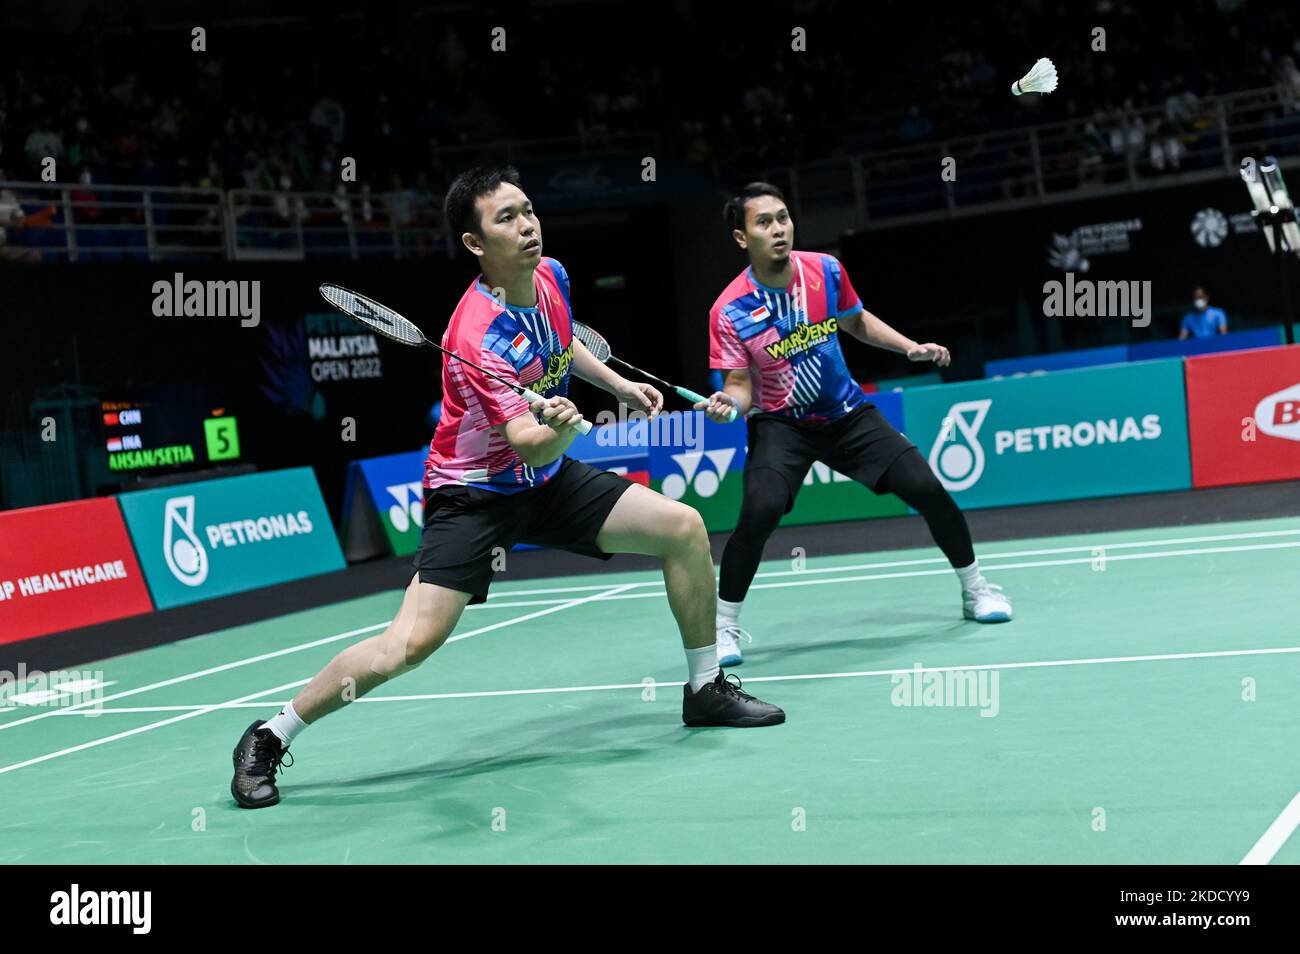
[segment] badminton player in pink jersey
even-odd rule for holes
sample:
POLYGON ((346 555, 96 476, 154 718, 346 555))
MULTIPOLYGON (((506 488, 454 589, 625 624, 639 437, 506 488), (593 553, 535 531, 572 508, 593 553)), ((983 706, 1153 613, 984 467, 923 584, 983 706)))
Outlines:
POLYGON ((638 410, 653 414, 662 408, 662 395, 648 384, 628 381, 594 358, 571 334, 570 279, 558 261, 543 256, 540 223, 513 167, 472 168, 452 181, 446 200, 446 218, 466 249, 477 258, 481 273, 464 292, 443 337, 441 346, 543 396, 533 407, 512 389, 453 358, 443 357, 443 410, 424 468, 424 530, 402 605, 385 631, 343 650, 274 718, 249 725, 234 751, 233 797, 242 808, 266 807, 279 802, 276 775, 295 736, 310 724, 430 657, 450 636, 467 604, 486 600, 497 554, 523 541, 605 559, 616 553, 648 554, 662 559, 668 601, 679 628, 688 663, 682 717, 687 726, 757 727, 784 722, 783 711, 750 695, 721 673, 715 650, 713 566, 705 526, 697 511, 616 475, 565 456, 583 418, 567 396, 571 373, 601 387, 638 410))
POLYGON ((893 493, 921 514, 961 582, 964 617, 982 622, 1006 622, 1013 616, 1010 601, 981 575, 965 518, 914 445, 887 422, 849 373, 837 338, 840 329, 870 345, 906 355, 909 360, 949 365, 949 350, 937 344, 914 342, 864 309, 842 265, 833 256, 793 250, 794 226, 780 190, 768 183, 752 183, 725 205, 724 217, 734 239, 751 263, 719 296, 710 312, 711 367, 725 371, 724 388, 697 406, 722 423, 732 414, 747 415, 748 443, 742 509, 721 561, 716 629, 720 666, 742 662, 739 640, 751 638, 739 625, 739 613, 770 535, 790 508, 813 461, 820 461, 880 494, 893 493))

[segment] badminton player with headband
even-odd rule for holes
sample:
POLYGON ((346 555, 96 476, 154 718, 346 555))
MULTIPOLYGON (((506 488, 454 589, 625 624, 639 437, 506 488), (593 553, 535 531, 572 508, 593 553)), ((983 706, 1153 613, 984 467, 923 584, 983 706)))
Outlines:
MULTIPOLYGON (((572 373, 610 392, 623 403, 654 416, 664 398, 652 385, 626 380, 590 354, 573 335, 568 273, 557 260, 543 256, 541 225, 513 167, 472 168, 452 181, 446 200, 446 220, 482 272, 464 292, 441 339, 443 410, 424 467, 424 531, 401 606, 385 630, 341 651, 273 719, 251 723, 235 747, 232 793, 238 806, 255 809, 278 803, 277 773, 295 736, 311 724, 425 660, 449 638, 467 605, 484 601, 500 557, 520 541, 606 559, 614 553, 647 554, 661 559, 668 603, 679 629, 688 665, 681 719, 689 726, 757 727, 783 723, 783 711, 742 691, 738 679, 723 676, 716 656, 714 575, 708 537, 698 511, 616 475, 564 455, 586 422, 566 395, 572 373)), ((416 327, 378 303, 330 285, 321 291, 332 303, 397 340, 414 345, 430 344, 416 327)), ((586 648, 594 660, 602 657, 600 641, 593 638, 586 648)), ((566 625, 546 619, 529 624, 534 628, 566 625)))
POLYGON ((723 217, 736 244, 747 253, 750 264, 719 296, 710 312, 710 367, 725 370, 724 388, 698 404, 713 420, 726 421, 733 409, 747 416, 748 440, 741 513, 721 560, 716 631, 720 666, 742 662, 739 640, 751 638, 738 624, 740 611, 770 535, 791 507, 813 462, 822 462, 880 494, 893 493, 921 514, 962 584, 964 617, 982 622, 1010 621, 1011 603, 980 574, 965 518, 916 448, 885 419, 850 375, 837 337, 840 329, 870 345, 906 355, 909 360, 949 365, 949 351, 938 344, 914 342, 864 309, 842 265, 831 255, 793 251, 794 226, 780 190, 766 183, 752 183, 725 205, 723 217))

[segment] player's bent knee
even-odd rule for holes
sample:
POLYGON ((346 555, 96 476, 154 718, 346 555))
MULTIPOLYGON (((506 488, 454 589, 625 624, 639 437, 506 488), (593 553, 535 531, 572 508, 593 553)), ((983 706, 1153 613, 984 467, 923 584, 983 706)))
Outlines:
POLYGON ((418 666, 426 660, 445 643, 448 633, 438 628, 430 627, 417 627, 405 645, 405 661, 408 666, 418 666))
POLYGON ((672 514, 666 522, 668 535, 674 544, 679 546, 708 545, 707 532, 703 519, 699 512, 692 507, 682 504, 678 504, 673 507, 672 514))
POLYGON ((419 665, 443 645, 448 634, 443 628, 418 622, 414 625, 402 625, 385 634, 370 665, 371 670, 391 678, 419 665))
POLYGON ((765 500, 751 504, 748 500, 744 503, 735 532, 744 535, 758 535, 765 538, 776 528, 785 512, 785 500, 765 500))

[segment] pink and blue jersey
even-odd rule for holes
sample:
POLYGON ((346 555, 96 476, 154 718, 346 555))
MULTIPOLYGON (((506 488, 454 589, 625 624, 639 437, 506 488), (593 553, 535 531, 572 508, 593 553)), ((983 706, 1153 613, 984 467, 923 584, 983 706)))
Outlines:
MULTIPOLYGON (((441 345, 505 379, 527 387, 545 397, 567 396, 573 354, 568 274, 557 260, 543 257, 533 276, 539 304, 530 308, 511 307, 497 301, 478 277, 459 301, 441 341, 441 345)), ((563 457, 538 469, 525 464, 495 427, 530 411, 528 402, 513 390, 457 360, 443 356, 443 412, 431 443, 425 466, 423 487, 432 489, 451 484, 467 485, 502 493, 513 493, 543 484, 560 469, 563 457)))
POLYGON ((860 386, 850 375, 837 338, 838 320, 861 310, 862 305, 839 261, 832 256, 820 253, 791 252, 794 275, 788 288, 772 288, 759 283, 750 267, 733 280, 715 302, 710 313, 710 366, 718 370, 749 369, 753 380, 755 407, 761 411, 799 420, 827 420, 841 417, 868 402, 860 386))

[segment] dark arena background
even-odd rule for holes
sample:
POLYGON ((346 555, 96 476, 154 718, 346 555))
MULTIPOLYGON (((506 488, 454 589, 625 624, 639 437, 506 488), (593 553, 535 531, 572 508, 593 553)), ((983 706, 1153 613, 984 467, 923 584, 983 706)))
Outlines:
MULTIPOLYGON (((1287 185, 1300 190, 1300 6, 1257 0, 1025 0, 933 7, 901 2, 266 3, 140 0, 2 6, 0 78, 0 862, 9 867, 187 864, 600 864, 1245 865, 1299 862, 1300 350, 1296 345, 1300 233, 1287 185), (390 305, 438 342, 479 267, 443 206, 452 179, 471 166, 511 164, 537 214, 547 257, 564 263, 572 316, 603 333, 617 358, 707 396, 730 380, 709 354, 714 303, 751 262, 722 217, 724 201, 755 180, 778 188, 797 252, 832 256, 866 309, 911 342, 946 347, 951 364, 855 339, 841 310, 838 344, 855 387, 917 450, 968 524, 981 570, 1015 606, 1012 621, 991 627, 963 616, 961 586, 921 515, 893 493, 875 494, 819 457, 772 537, 744 606, 744 665, 723 670, 787 713, 785 724, 755 731, 682 725, 682 653, 657 556, 621 555, 600 563, 552 546, 501 549, 489 600, 469 606, 443 650, 302 735, 279 770, 280 806, 243 812, 230 794, 231 750, 250 719, 271 720, 342 648, 389 631, 421 543, 425 457, 445 409, 441 355, 395 343, 326 303, 317 287, 330 281, 390 305), (1050 58, 1059 86, 1035 92, 1033 77, 1050 58)), ((697 510, 718 564, 740 516, 755 422, 717 423, 665 386, 663 414, 647 424, 611 394, 574 376, 568 396, 595 427, 565 453, 697 510)), ((1214 898, 1121 902, 1115 893, 1185 886, 1132 871, 1070 907, 1072 923, 1146 915, 1211 918, 1215 932, 1245 927, 1253 909, 1236 870, 1216 877, 1214 898)))

